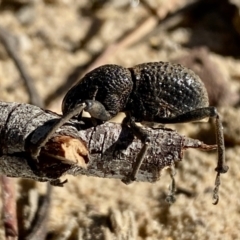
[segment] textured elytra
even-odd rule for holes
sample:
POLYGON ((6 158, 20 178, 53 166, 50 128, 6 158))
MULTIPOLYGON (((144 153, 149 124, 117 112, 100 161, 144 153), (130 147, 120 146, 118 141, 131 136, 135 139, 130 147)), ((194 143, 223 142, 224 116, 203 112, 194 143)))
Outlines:
POLYGON ((171 118, 195 109, 206 107, 209 105, 207 92, 203 83, 197 75, 192 71, 178 64, 174 64, 166 62, 155 62, 151 63, 146 63, 138 65, 131 69, 133 72, 135 87, 131 95, 128 108, 139 121, 145 120, 146 121, 158 121, 158 118, 171 118))
POLYGON ((84 76, 82 80, 69 90, 63 101, 62 108, 64 114, 78 104, 90 99, 100 101, 113 118, 118 112, 127 111, 138 121, 150 121, 161 122, 161 118, 171 118, 195 109, 209 107, 208 96, 204 85, 198 76, 192 71, 178 64, 174 64, 167 62, 153 62, 140 64, 128 69, 117 65, 104 65, 95 69, 84 76))

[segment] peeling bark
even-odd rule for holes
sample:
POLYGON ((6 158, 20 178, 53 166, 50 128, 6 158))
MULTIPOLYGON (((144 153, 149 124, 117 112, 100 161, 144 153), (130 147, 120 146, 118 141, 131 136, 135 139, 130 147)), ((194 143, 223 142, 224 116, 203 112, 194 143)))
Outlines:
MULTIPOLYGON (((37 181, 48 181, 53 184, 57 184, 59 178, 66 174, 77 175, 81 174, 83 175, 107 178, 115 178, 122 179, 131 172, 135 159, 141 148, 142 144, 140 140, 134 137, 133 132, 127 127, 123 127, 119 124, 113 123, 106 123, 95 128, 79 129, 80 125, 76 120, 72 120, 61 127, 41 150, 38 162, 31 158, 31 151, 36 147, 36 143, 48 132, 55 120, 62 116, 49 111, 45 111, 38 107, 27 104, 12 103, 0 102, 0 109, 1 113, 0 118, 1 153, 0 162, 0 173, 13 177, 31 178, 37 181)), ((162 169, 182 160, 183 156, 183 151, 188 148, 198 148, 204 150, 211 150, 216 149, 216 145, 207 145, 200 141, 181 136, 177 132, 167 128, 157 129, 145 128, 151 137, 151 146, 137 176, 137 181, 154 182, 160 179, 160 173, 162 169)))

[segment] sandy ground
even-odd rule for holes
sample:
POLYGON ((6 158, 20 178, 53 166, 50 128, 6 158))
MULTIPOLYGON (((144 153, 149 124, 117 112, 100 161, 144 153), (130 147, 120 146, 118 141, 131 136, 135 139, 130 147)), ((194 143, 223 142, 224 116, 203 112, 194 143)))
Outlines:
MULTIPOLYGON (((223 9, 199 9, 194 20, 186 19, 170 29, 155 27, 149 24, 149 32, 156 32, 147 38, 140 37, 135 43, 111 52, 100 64, 113 63, 128 67, 139 63, 155 61, 171 61, 189 53, 195 47, 204 46, 209 49, 208 57, 217 64, 216 69, 224 79, 223 91, 232 91, 225 102, 220 104, 219 109, 223 119, 226 142, 226 157, 230 170, 221 178, 220 199, 218 206, 212 205, 212 191, 214 184, 217 152, 201 152, 197 150, 186 150, 183 161, 178 165, 176 179, 177 185, 191 194, 178 194, 176 202, 170 206, 164 201, 171 181, 169 174, 164 170, 160 181, 154 184, 146 183, 136 183, 126 186, 120 180, 104 179, 83 176, 75 177, 68 176, 68 184, 63 188, 54 188, 52 196, 49 221, 47 225, 49 233, 47 239, 143 239, 151 240, 160 239, 240 239, 240 190, 238 182, 240 178, 239 171, 240 140, 239 133, 240 111, 238 102, 240 71, 240 39, 238 33, 240 28, 237 5, 231 5, 236 7, 235 17, 230 18, 223 9)), ((41 97, 46 103, 46 108, 59 112, 62 98, 68 89, 87 68, 88 64, 93 62, 94 56, 100 53, 108 46, 124 36, 130 31, 139 27, 141 22, 152 16, 143 4, 134 7, 138 1, 132 1, 42 0, 2 0, 0 15, 0 25, 9 31, 16 41, 16 48, 25 64, 41 97)), ((15 66, 2 45, 0 45, 0 95, 2 101, 29 102, 28 94, 15 66)), ((33 199, 37 192, 44 193, 45 183, 34 183, 29 180, 16 180, 16 184, 19 207, 24 209, 27 220, 32 210, 22 199, 33 199)), ((200 139, 210 143, 214 143, 213 125, 209 123, 187 123, 189 124, 167 126, 177 130, 187 136, 200 139)), ((169 12, 174 12, 184 6, 190 1, 179 0, 149 0, 153 9, 159 9, 159 16, 163 17, 169 12)), ((20 218, 20 224, 27 226, 27 221, 20 218)), ((1 225, 0 238, 3 239, 3 229, 1 225)))

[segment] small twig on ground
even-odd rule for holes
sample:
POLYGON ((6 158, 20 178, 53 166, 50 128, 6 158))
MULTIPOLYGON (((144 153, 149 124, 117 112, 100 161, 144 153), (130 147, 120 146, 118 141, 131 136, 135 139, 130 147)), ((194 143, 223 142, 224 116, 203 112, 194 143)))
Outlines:
POLYGON ((7 177, 3 175, 0 176, 2 189, 2 194, 3 212, 2 211, 3 217, 3 221, 5 228, 5 233, 6 239, 11 240, 17 239, 18 233, 18 227, 16 213, 16 206, 15 195, 14 182, 10 179, 7 177))
POLYGON ((40 107, 43 107, 43 102, 39 96, 39 95, 36 90, 34 85, 34 81, 29 74, 26 69, 21 59, 17 53, 17 49, 15 49, 14 44, 14 40, 12 36, 8 33, 6 29, 5 29, 0 26, 0 40, 4 46, 10 57, 11 57, 15 64, 20 74, 24 81, 28 91, 30 99, 29 103, 36 105, 40 107))
POLYGON ((42 240, 46 239, 47 231, 47 222, 49 211, 51 197, 52 187, 50 184, 47 184, 47 191, 41 202, 39 207, 37 211, 36 212, 35 218, 30 229, 30 230, 29 234, 24 238, 27 240, 33 240, 31 239, 38 240, 42 240))
POLYGON ((141 38, 138 42, 139 43, 143 42, 147 40, 152 36, 159 34, 163 31, 178 25, 182 21, 184 20, 184 16, 189 12, 193 11, 201 6, 202 2, 201 0, 194 0, 173 12, 167 15, 162 19, 161 20, 162 12, 161 14, 161 9, 155 9, 151 7, 147 1, 142 2, 148 11, 154 16, 159 19, 158 26, 150 31, 150 32, 141 38))
POLYGON ((113 43, 109 44, 107 48, 105 48, 102 52, 85 70, 81 75, 82 76, 86 74, 88 72, 97 67, 106 63, 107 63, 107 59, 113 54, 116 54, 117 51, 120 51, 125 48, 131 45, 135 42, 139 40, 143 36, 147 34, 152 29, 157 25, 158 21, 155 17, 151 16, 150 16, 141 23, 137 25, 138 26, 128 33, 124 33, 123 37, 120 38, 120 39, 113 43))

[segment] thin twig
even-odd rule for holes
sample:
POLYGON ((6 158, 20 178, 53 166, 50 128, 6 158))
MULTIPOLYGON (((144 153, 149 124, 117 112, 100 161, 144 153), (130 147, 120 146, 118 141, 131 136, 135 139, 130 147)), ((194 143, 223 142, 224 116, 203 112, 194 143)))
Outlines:
POLYGON ((22 60, 19 56, 17 52, 17 49, 15 49, 13 41, 14 41, 13 37, 8 33, 6 29, 5 29, 0 26, 0 40, 4 46, 9 55, 12 59, 14 62, 18 70, 24 81, 28 91, 30 99, 30 103, 36 105, 40 107, 43 107, 43 102, 40 97, 34 86, 34 81, 27 71, 22 60))
POLYGON ((18 233, 18 227, 16 213, 16 205, 15 194, 14 181, 11 179, 3 175, 0 176, 1 181, 2 191, 2 197, 3 209, 3 220, 5 229, 5 233, 6 239, 13 240, 13 239, 17 239, 18 233))
POLYGON ((139 43, 144 42, 153 36, 159 34, 163 31, 178 25, 183 20, 185 15, 190 12, 200 7, 203 1, 199 0, 195 0, 185 5, 181 8, 169 14, 163 19, 162 19, 160 11, 157 8, 156 10, 152 8, 151 7, 148 2, 144 0, 143 2, 142 2, 148 11, 150 11, 155 17, 159 19, 158 26, 151 31, 140 39, 141 40, 137 42, 139 43))
POLYGON ((27 240, 33 240, 31 239, 38 240, 42 240, 46 239, 47 231, 47 222, 49 214, 49 210, 51 202, 51 198, 52 186, 49 184, 47 184, 47 191, 41 202, 39 207, 37 211, 36 212, 35 218, 32 225, 29 234, 24 238, 27 240))
POLYGON ((142 38, 141 37, 146 35, 153 28, 157 25, 158 21, 155 17, 151 16, 150 16, 141 23, 137 25, 138 26, 128 33, 128 34, 124 33, 123 37, 118 40, 115 42, 108 45, 102 52, 85 70, 81 75, 82 76, 84 75, 95 68, 106 63, 108 58, 117 52, 122 50, 133 44, 135 42, 142 38))

